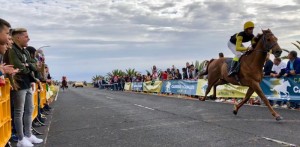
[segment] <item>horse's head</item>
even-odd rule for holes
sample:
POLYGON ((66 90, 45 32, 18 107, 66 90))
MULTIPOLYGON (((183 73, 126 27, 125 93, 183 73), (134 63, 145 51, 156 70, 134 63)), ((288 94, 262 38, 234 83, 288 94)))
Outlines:
POLYGON ((271 50, 273 55, 276 57, 280 57, 282 52, 282 50, 277 42, 278 39, 275 36, 271 31, 270 29, 266 30, 262 30, 263 34, 262 39, 262 44, 264 48, 265 51, 268 52, 271 50))

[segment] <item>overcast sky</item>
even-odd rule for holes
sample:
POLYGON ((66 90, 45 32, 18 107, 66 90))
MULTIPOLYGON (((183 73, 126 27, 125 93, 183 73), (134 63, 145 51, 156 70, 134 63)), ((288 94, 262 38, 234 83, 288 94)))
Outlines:
POLYGON ((46 55, 46 61, 49 66, 52 77, 58 80, 65 74, 69 80, 82 80, 91 81, 91 77, 95 75, 104 75, 114 69, 123 69, 133 68, 143 73, 154 65, 163 70, 174 65, 179 68, 184 67, 186 62, 195 62, 218 57, 218 53, 222 52, 228 57, 234 56, 226 46, 230 36, 237 32, 242 31, 244 22, 251 20, 256 24, 255 35, 263 29, 270 28, 274 34, 278 37, 280 46, 287 49, 297 49, 290 43, 300 39, 300 0, 227 0, 103 0, 0 0, 1 5, 0 12, 0 17, 10 22, 13 27, 26 27, 31 40, 28 44, 37 48, 46 45, 51 46, 43 49, 46 55))

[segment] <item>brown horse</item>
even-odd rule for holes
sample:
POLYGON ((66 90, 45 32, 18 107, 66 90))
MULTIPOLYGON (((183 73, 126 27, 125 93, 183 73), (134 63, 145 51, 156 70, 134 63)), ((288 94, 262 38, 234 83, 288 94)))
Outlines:
POLYGON ((277 39, 271 31, 270 29, 266 30, 262 30, 263 33, 257 36, 257 43, 255 48, 247 54, 242 56, 240 59, 240 71, 236 74, 240 82, 238 82, 237 78, 233 76, 234 77, 228 77, 228 66, 226 62, 227 58, 221 59, 211 60, 207 67, 207 71, 199 76, 208 74, 208 86, 206 90, 205 96, 201 99, 200 97, 199 100, 204 101, 207 97, 207 95, 210 91, 213 86, 214 88, 213 96, 216 97, 216 87, 223 84, 230 83, 236 85, 248 86, 249 88, 244 99, 238 104, 235 104, 233 113, 236 115, 239 109, 243 104, 247 102, 253 93, 256 92, 260 98, 264 101, 268 108, 276 119, 277 120, 281 120, 282 118, 278 113, 274 111, 266 97, 263 92, 260 86, 260 82, 262 81, 263 75, 263 68, 266 57, 268 52, 271 50, 275 57, 279 57, 281 55, 282 51, 280 47, 277 42, 277 39))

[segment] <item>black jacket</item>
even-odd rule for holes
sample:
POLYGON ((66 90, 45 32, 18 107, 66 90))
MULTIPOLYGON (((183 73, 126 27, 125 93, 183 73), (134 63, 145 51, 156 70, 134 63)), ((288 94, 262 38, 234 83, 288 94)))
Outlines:
POLYGON ((13 44, 11 51, 9 53, 9 58, 10 64, 14 65, 14 68, 18 68, 20 71, 15 76, 15 81, 19 88, 18 90, 20 90, 27 89, 31 87, 30 83, 33 82, 35 82, 35 78, 33 74, 33 72, 37 70, 35 65, 32 60, 29 53, 26 49, 22 49, 17 46, 16 44, 13 44))

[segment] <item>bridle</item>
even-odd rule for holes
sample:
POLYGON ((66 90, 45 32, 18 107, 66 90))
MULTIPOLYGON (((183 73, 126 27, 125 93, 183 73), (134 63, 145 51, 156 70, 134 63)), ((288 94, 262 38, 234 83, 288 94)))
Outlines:
POLYGON ((276 45, 278 45, 277 41, 270 43, 269 44, 266 40, 266 35, 268 34, 273 35, 272 33, 267 33, 265 34, 263 34, 262 38, 262 42, 264 49, 262 50, 256 49, 255 51, 266 53, 270 52, 271 49, 276 45))

